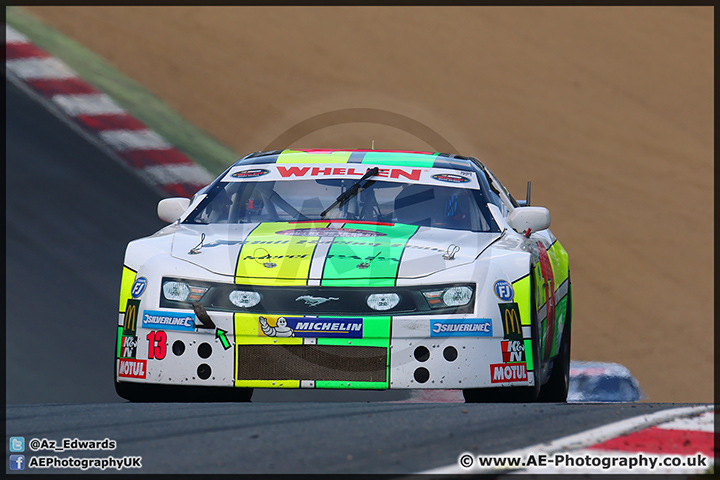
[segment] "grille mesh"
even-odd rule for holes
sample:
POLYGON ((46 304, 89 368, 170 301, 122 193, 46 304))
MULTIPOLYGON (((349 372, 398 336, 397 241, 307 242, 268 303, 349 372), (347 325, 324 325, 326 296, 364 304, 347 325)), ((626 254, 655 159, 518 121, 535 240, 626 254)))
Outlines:
POLYGON ((237 376, 238 380, 281 380, 358 381, 387 382, 387 348, 383 347, 320 345, 238 345, 238 363, 237 376))

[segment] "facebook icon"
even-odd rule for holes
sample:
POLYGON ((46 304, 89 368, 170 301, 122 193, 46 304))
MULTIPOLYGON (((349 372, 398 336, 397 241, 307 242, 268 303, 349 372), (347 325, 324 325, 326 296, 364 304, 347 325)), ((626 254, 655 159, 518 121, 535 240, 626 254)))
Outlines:
POLYGON ((10 470, 24 470, 25 466, 25 456, 23 455, 10 455, 9 459, 10 463, 9 468, 10 466, 10 470))

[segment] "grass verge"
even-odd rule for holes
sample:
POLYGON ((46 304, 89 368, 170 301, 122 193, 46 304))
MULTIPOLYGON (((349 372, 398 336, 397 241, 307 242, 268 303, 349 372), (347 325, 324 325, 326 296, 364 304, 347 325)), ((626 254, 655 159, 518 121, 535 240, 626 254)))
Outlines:
POLYGON ((216 176, 240 157, 237 153, 207 133, 189 123, 186 119, 166 105, 161 99, 133 80, 125 76, 104 59, 57 30, 45 24, 20 7, 6 7, 6 22, 41 48, 60 59, 77 72, 80 77, 111 97, 119 105, 159 134, 197 163, 203 166, 216 176))

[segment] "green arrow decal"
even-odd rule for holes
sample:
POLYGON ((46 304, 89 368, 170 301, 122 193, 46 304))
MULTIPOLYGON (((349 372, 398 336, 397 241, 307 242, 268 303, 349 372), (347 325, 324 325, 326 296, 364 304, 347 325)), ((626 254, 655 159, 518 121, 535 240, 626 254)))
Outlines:
POLYGON ((230 343, 226 335, 227 331, 217 328, 215 338, 220 340, 223 347, 226 350, 230 348, 230 343))

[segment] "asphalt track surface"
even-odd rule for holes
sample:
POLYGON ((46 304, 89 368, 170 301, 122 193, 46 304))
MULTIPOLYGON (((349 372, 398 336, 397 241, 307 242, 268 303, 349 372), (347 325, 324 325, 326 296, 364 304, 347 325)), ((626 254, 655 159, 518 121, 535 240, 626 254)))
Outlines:
MULTIPOLYGON (((406 392, 282 392, 257 390, 251 404, 130 404, 116 396, 113 386, 113 357, 122 259, 127 241, 153 233, 164 224, 154 215, 159 196, 105 153, 58 119, 35 100, 6 80, 6 446, 9 436, 52 439, 115 440, 118 447, 112 451, 36 453, 76 458, 142 456, 143 473, 412 473, 455 463, 461 453, 495 454, 548 441, 622 419, 678 406, 674 404, 479 404, 406 402, 406 392)), ((61 469, 36 471, 81 472, 61 469)))

